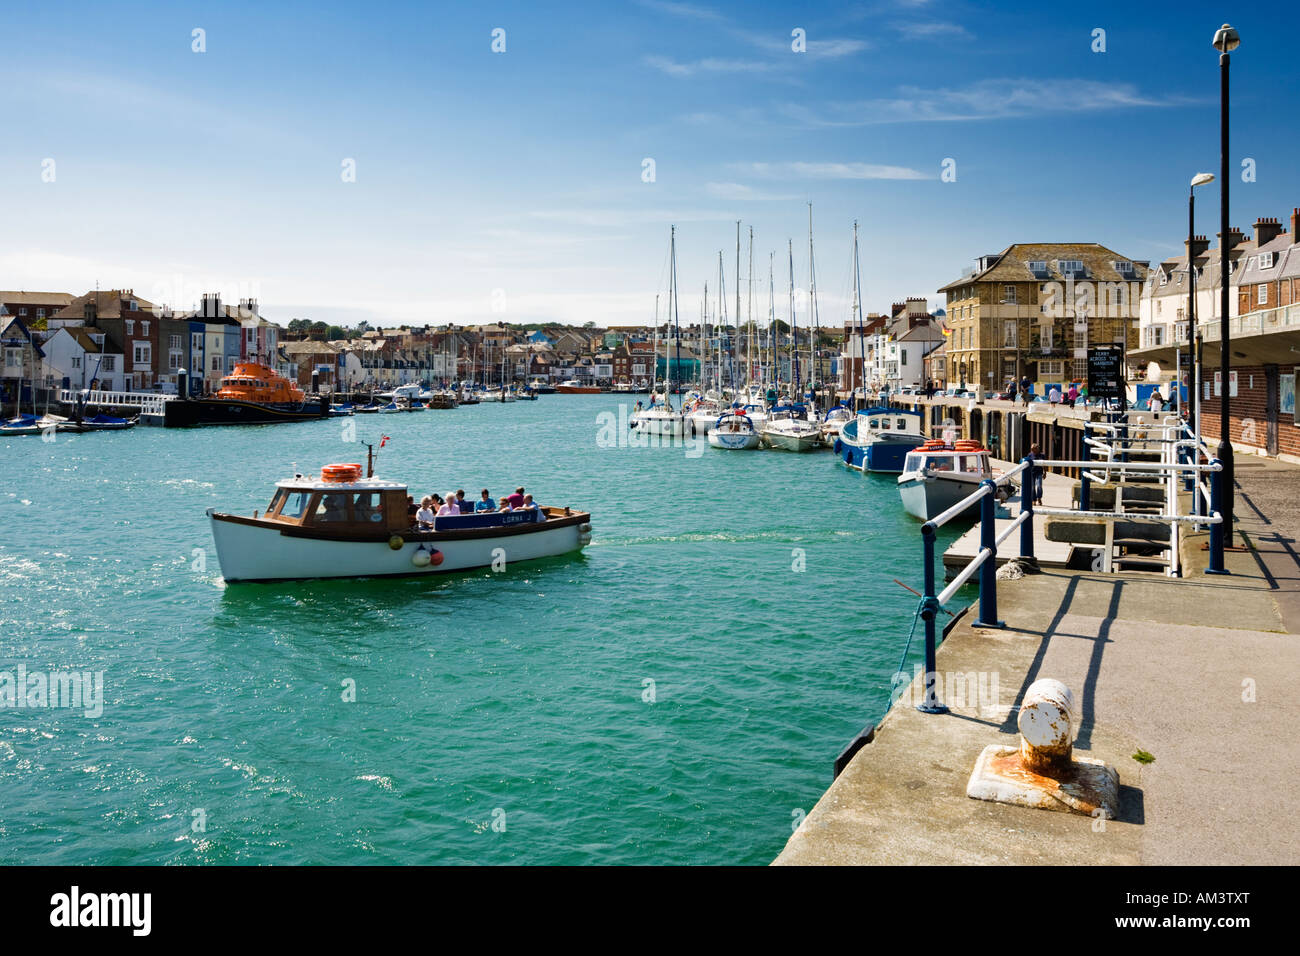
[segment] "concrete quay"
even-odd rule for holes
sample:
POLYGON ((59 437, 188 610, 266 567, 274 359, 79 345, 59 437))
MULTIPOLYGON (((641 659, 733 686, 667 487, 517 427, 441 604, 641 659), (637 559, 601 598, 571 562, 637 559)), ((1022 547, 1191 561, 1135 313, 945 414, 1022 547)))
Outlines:
POLYGON ((1202 536, 1188 535, 1183 544, 1184 578, 1138 573, 1102 574, 1056 568, 998 584, 999 613, 1006 629, 975 628, 973 608, 958 616, 938 651, 937 662, 951 714, 929 716, 914 709, 923 692, 919 676, 878 724, 874 740, 860 750, 811 811, 774 862, 778 865, 938 864, 1284 864, 1300 864, 1300 841, 1290 820, 1298 802, 1292 786, 1300 774, 1300 747, 1293 729, 1300 717, 1293 676, 1300 673, 1300 509, 1293 490, 1300 485, 1298 467, 1241 455, 1238 461, 1236 534, 1249 548, 1225 555, 1229 576, 1206 576, 1202 536), (1074 691, 1079 725, 1075 753, 1106 761, 1120 773, 1120 814, 1109 820, 970 799, 965 788, 976 759, 987 744, 1017 744, 1016 713, 1027 686, 1044 676, 1062 680, 1074 691), (951 675, 997 675, 997 699, 978 700, 968 684, 951 675), (1133 758, 1141 750, 1155 758, 1144 765, 1133 758))

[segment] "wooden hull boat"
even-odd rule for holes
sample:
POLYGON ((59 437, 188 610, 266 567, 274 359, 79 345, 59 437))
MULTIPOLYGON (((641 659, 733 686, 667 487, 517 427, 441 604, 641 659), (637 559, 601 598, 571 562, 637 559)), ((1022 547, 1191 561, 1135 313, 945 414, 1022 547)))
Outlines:
POLYGON ((560 507, 439 517, 431 530, 412 529, 406 510, 407 487, 403 484, 360 477, 337 470, 361 466, 327 466, 321 478, 300 476, 278 483, 276 493, 265 515, 242 516, 207 510, 221 571, 227 583, 427 575, 529 561, 578 552, 591 541, 591 514, 560 507))

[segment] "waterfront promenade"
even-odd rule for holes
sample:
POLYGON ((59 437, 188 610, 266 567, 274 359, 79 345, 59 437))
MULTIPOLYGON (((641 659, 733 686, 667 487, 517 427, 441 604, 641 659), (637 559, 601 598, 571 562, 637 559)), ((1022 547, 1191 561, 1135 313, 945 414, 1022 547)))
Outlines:
POLYGON ((1292 786, 1300 771, 1300 747, 1292 730, 1300 716, 1292 676, 1300 672, 1300 559, 1297 555, 1300 507, 1289 492, 1300 483, 1299 467, 1242 455, 1238 462, 1237 533, 1254 547, 1226 554, 1227 577, 1204 575, 1205 555, 1194 536, 1184 545, 1185 578, 1171 579, 1151 574, 1101 574, 1054 569, 999 584, 998 595, 1005 631, 973 627, 973 609, 960 616, 937 652, 939 674, 998 673, 997 706, 974 700, 948 700, 952 713, 932 716, 915 710, 920 678, 879 723, 874 741, 862 748, 792 836, 776 864, 1297 864, 1300 851, 1288 821, 1293 808, 1292 786), (1016 744, 1015 712, 1026 687, 1044 677, 1061 679, 1073 690, 1080 726, 1075 753, 1105 760, 1120 772, 1120 818, 1108 821, 976 800, 965 795, 975 758, 988 743, 1016 744), (1141 749, 1156 759, 1142 766, 1132 756, 1141 749))

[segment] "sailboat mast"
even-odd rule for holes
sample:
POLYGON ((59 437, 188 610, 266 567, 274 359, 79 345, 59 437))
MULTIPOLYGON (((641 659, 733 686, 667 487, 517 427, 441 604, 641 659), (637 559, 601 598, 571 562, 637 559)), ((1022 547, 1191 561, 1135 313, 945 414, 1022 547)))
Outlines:
POLYGON ((789 304, 790 326, 792 338, 790 353, 791 361, 791 383, 793 390, 792 397, 797 398, 799 383, 797 345, 797 319, 794 303, 792 239, 788 239, 789 291, 789 304))
MULTIPOLYGON (((679 318, 676 284, 675 241, 675 224, 671 227, 670 240, 670 259, 671 263, 670 272, 671 279, 670 306, 673 318, 675 359, 679 368, 680 356, 680 341, 679 318)), ((671 369, 666 369, 666 378, 668 382, 668 395, 672 394, 672 373, 671 369)), ((666 396, 666 405, 669 400, 666 396)))
POLYGON ((768 252, 767 257, 767 358, 772 372, 772 384, 776 385, 776 281, 775 274, 776 252, 768 252))
POLYGON ((813 234, 812 203, 808 202, 809 216, 809 266, 811 323, 810 332, 810 348, 809 387, 815 392, 821 378, 817 360, 817 339, 819 331, 819 324, 817 312, 813 234))
POLYGON ((652 334, 652 367, 650 383, 650 393, 652 401, 655 390, 655 385, 657 377, 657 335, 659 320, 659 305, 660 295, 657 293, 655 297, 655 322, 652 334))
POLYGON ((740 263, 741 223, 738 219, 737 224, 735 284, 735 310, 734 314, 736 331, 736 337, 731 344, 731 383, 734 391, 736 387, 736 368, 739 364, 739 350, 740 316, 741 312, 740 301, 739 269, 740 263))
POLYGON ((746 379, 746 391, 753 382, 753 339, 754 335, 753 318, 753 228, 749 227, 749 235, 748 284, 748 302, 747 325, 746 354, 747 358, 746 379))
POLYGON ((860 266, 858 244, 858 224, 855 219, 854 226, 854 259, 855 293, 854 304, 856 309, 862 383, 865 407, 866 385, 865 346, 862 318, 860 266))

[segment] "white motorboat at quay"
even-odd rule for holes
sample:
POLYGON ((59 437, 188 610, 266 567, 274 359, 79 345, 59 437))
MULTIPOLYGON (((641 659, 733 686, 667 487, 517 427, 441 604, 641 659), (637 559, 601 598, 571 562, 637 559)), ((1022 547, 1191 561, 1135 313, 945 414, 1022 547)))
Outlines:
POLYGON ((581 551, 591 540, 591 514, 566 508, 548 507, 436 517, 431 530, 414 528, 407 507, 408 487, 403 483, 361 476, 360 464, 326 465, 319 476, 298 476, 278 482, 268 509, 251 517, 207 510, 218 558, 226 583, 333 578, 389 577, 432 574, 490 566, 502 557, 511 564, 581 551))
POLYGON ((759 448, 761 444, 760 435, 752 420, 740 411, 722 414, 708 431, 708 442, 712 447, 727 450, 750 450, 759 448))
MULTIPOLYGON (((897 480, 903 505, 908 513, 925 522, 941 514, 973 493, 983 481, 993 479, 989 451, 973 440, 960 440, 952 445, 939 440, 931 440, 917 447, 906 455, 902 473, 897 480)), ((1005 501, 1010 491, 1006 485, 999 485, 997 499, 1005 501)), ((963 511, 962 517, 978 512, 978 501, 963 511)))
POLYGON ((773 407, 761 433, 762 441, 765 446, 776 449, 797 452, 806 452, 813 451, 821 445, 821 434, 818 425, 805 417, 807 413, 806 407, 800 404, 788 404, 773 407))

